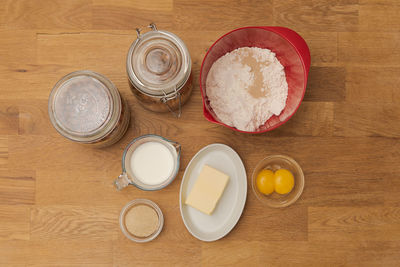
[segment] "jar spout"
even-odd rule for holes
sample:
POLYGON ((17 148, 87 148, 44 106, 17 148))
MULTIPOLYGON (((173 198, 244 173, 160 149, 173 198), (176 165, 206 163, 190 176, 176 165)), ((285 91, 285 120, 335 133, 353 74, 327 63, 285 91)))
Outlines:
POLYGON ((121 190, 130 184, 131 182, 127 174, 127 173, 123 172, 114 182, 114 186, 118 189, 116 190, 121 190))
POLYGON ((173 148, 175 148, 178 155, 180 155, 181 151, 181 145, 179 143, 172 141, 169 142, 175 147, 173 148))

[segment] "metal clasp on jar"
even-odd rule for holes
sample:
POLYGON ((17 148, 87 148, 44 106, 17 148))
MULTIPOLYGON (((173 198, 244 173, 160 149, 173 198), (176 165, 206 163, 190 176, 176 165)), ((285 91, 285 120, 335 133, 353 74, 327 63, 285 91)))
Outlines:
MULTIPOLYGON (((150 23, 147 27, 154 31, 157 31, 157 28, 155 23, 150 23)), ((136 28, 137 36, 138 40, 139 39, 141 38, 141 34, 142 30, 141 28, 136 28)))
POLYGON ((165 104, 170 112, 177 118, 179 118, 180 117, 182 112, 181 95, 179 91, 175 88, 174 89, 174 93, 169 96, 167 94, 164 90, 162 90, 164 97, 160 98, 161 102, 165 104), (168 101, 173 100, 175 99, 178 99, 179 103, 178 104, 178 112, 175 112, 173 108, 168 104, 168 101))

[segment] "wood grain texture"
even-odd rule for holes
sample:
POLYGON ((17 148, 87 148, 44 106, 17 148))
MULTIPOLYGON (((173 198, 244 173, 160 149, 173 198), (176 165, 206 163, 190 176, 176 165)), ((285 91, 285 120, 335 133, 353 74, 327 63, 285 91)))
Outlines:
POLYGON ((25 171, 5 170, 0 172, 0 204, 7 204, 16 205, 20 204, 25 205, 30 205, 35 203, 35 183, 36 183, 34 171, 25 171))
POLYGON ((346 63, 351 66, 353 65, 362 66, 376 65, 377 66, 399 66, 400 58, 400 52, 397 48, 400 40, 398 33, 386 32, 381 32, 340 32, 338 38, 338 61, 341 63, 346 63))
POLYGON ((274 4, 274 18, 277 23, 299 30, 303 29, 311 31, 357 31, 358 27, 358 15, 359 11, 358 0, 349 0, 345 1, 339 0, 332 0, 314 1, 310 0, 302 1, 293 0, 289 1, 279 1, 274 4))
POLYGON ((92 24, 92 10, 91 1, 87 0, 73 0, 66 3, 64 1, 42 0, 39 5, 36 0, 6 0, 6 9, 5 24, 7 28, 26 29, 80 29, 91 28, 92 24))
POLYGON ((191 31, 192 30, 228 30, 244 26, 263 25, 269 25, 273 23, 273 8, 271 0, 252 0, 244 2, 237 0, 232 1, 226 0, 219 1, 207 0, 201 2, 180 0, 174 0, 174 28, 191 31), (205 18, 203 19, 193 19, 194 18, 205 18))
MULTIPOLYGON (((163 1, 164 0, 148 1, 119 1, 115 2, 100 0, 93 0, 93 17, 92 21, 94 29, 102 29, 111 30, 116 29, 133 30, 136 28, 145 28, 149 23, 149 21, 156 21, 165 27, 171 26, 173 22, 172 9, 173 4, 171 0, 163 1)), ((136 36, 134 32, 133 36, 136 36)))
POLYGON ((0 171, 4 170, 8 170, 8 137, 6 136, 0 136, 0 171))
POLYGON ((264 263, 268 262, 272 266, 352 266, 382 266, 382 262, 386 266, 397 266, 400 259, 399 251, 400 247, 400 243, 396 241, 390 241, 380 242, 351 240, 353 241, 334 241, 280 242, 264 242, 262 249, 264 253, 261 254, 261 261, 264 263))
POLYGON ((3 0, 0 5, 0 266, 287 266, 398 266, 400 261, 400 152, 399 133, 400 101, 399 2, 395 0, 311 0, 269 1, 247 0, 221 1, 157 0, 79 0, 65 1, 3 0), (281 26, 297 30, 309 44, 312 59, 306 95, 298 111, 286 124, 271 132, 260 135, 244 135, 204 120, 198 79, 201 63, 208 48, 223 34, 232 29, 250 25, 281 26), (186 229, 180 216, 178 191, 185 168, 197 151, 210 143, 224 143, 236 150, 244 162, 248 178, 259 160, 271 154, 285 154, 293 157, 302 166, 306 179, 304 194, 294 205, 284 209, 268 209, 258 201, 249 186, 246 207, 236 227, 224 239, 211 243, 199 242, 186 229), (126 134, 116 145, 103 149, 94 149, 73 143, 60 136, 48 121, 47 100, 51 89, 62 76, 80 69, 88 69, 104 74, 116 85, 131 108, 131 124, 126 134), (157 23, 158 28, 174 32, 185 42, 191 54, 194 90, 178 121, 169 114, 157 114, 145 110, 130 92, 125 69, 125 61, 127 50, 136 37, 135 27, 144 29, 149 22, 157 23), (111 182, 121 173, 121 157, 124 148, 132 139, 143 134, 158 134, 182 144, 181 166, 177 178, 162 191, 146 192, 132 186, 117 193, 111 182), (165 215, 164 228, 158 238, 148 244, 136 244, 124 237, 118 226, 119 212, 126 203, 135 198, 146 198, 157 202, 165 215))
POLYGON ((22 205, 18 206, 14 205, 0 205, 0 240, 29 240, 30 236, 30 206, 26 206, 22 205))
POLYGON ((5 101, 2 104, 0 101, 0 134, 3 135, 10 135, 14 134, 14 135, 18 133, 19 115, 18 107, 11 105, 5 101))
POLYGON ((365 172, 361 171, 347 172, 311 172, 307 174, 308 180, 307 186, 303 192, 304 196, 302 203, 305 205, 316 207, 337 207, 341 206, 348 207, 348 206, 355 207, 382 206, 388 193, 385 189, 387 188, 387 184, 391 182, 395 182, 397 175, 394 173, 379 173, 365 172))
POLYGON ((393 31, 394 32, 399 31, 400 20, 397 14, 400 12, 400 3, 395 0, 360 0, 359 14, 360 30, 367 31, 375 30, 378 31, 389 32, 393 31))
POLYGON ((400 126, 397 122, 400 114, 400 110, 398 108, 398 104, 387 103, 379 106, 373 103, 367 104, 358 104, 351 104, 353 105, 339 104, 335 105, 335 126, 334 134, 340 136, 375 136, 396 137, 400 137, 400 126))
POLYGON ((208 266, 248 266, 250 262, 255 265, 262 265, 260 261, 260 257, 262 253, 262 249, 261 242, 252 241, 245 242, 241 241, 223 242, 222 240, 221 244, 212 243, 208 245, 203 244, 202 257, 201 265, 208 266))
POLYGON ((17 30, 13 30, 6 28, 2 28, 0 31, 2 37, 2 41, 0 44, 0 50, 2 57, 2 68, 12 66, 17 63, 21 64, 34 63, 36 58, 36 32, 23 29, 17 30), (15 52, 18 51, 18 53, 15 52))
POLYGON ((182 242, 176 242, 170 239, 165 232, 162 232, 158 238, 152 242, 144 244, 134 243, 121 235, 120 240, 114 242, 114 262, 115 266, 143 265, 156 266, 164 265, 167 266, 199 266, 202 259, 201 243, 193 239, 182 242))
POLYGON ((327 208, 315 207, 309 207, 309 240, 328 241, 350 241, 354 240, 363 241, 399 241, 400 237, 399 227, 400 221, 400 209, 397 207, 370 207, 366 208, 342 207, 331 207, 327 208), (341 232, 344 234, 339 234, 341 232))
POLYGON ((307 101, 332 102, 339 102, 344 101, 345 97, 345 82, 346 72, 344 68, 338 67, 310 67, 310 76, 312 75, 313 79, 308 83, 307 90, 303 100, 307 101))
POLYGON ((400 103, 400 78, 398 74, 400 71, 400 67, 362 67, 358 66, 356 67, 347 67, 346 70, 347 74, 346 79, 346 101, 356 103, 370 103, 374 104, 378 102, 380 106, 385 106, 385 103, 400 103), (378 80, 377 77, 381 77, 378 80), (371 97, 372 94, 375 97, 371 97))
POLYGON ((1 5, 0 8, 0 28, 3 28, 5 25, 4 26, 5 22, 6 9, 6 5, 1 5))
POLYGON ((264 211, 266 207, 258 205, 257 200, 247 206, 247 210, 245 214, 252 214, 252 221, 246 226, 248 233, 248 241, 284 241, 282 240, 291 241, 305 241, 308 237, 308 215, 306 207, 302 207, 299 205, 296 207, 289 207, 283 210, 272 210, 266 213, 264 211))
POLYGON ((46 265, 51 266, 76 266, 95 265, 112 266, 113 258, 113 245, 111 241, 89 241, 81 240, 77 241, 65 240, 59 240, 23 241, 17 240, 19 241, 0 241, 0 264, 7 265, 15 265, 23 263, 27 265, 33 265, 42 266, 46 265))
POLYGON ((111 240, 116 239, 117 235, 118 209, 114 207, 107 207, 91 206, 87 207, 61 206, 52 206, 40 207, 41 206, 31 209, 31 240, 50 239, 50 240, 63 239, 75 239, 94 240, 98 239, 105 240, 111 240))

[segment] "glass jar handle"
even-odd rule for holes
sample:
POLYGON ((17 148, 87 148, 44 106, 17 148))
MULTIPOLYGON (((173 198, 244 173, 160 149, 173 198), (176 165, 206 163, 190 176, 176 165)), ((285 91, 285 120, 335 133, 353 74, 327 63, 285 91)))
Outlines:
MULTIPOLYGON (((151 22, 153 23, 150 23, 147 27, 154 31, 157 31, 157 27, 156 27, 155 23, 151 22)), ((140 28, 136 28, 137 35, 137 39, 140 39, 141 37, 141 33, 142 29, 140 28)))
POLYGON ((114 186, 118 189, 116 190, 121 190, 130 184, 131 182, 126 172, 123 172, 114 182, 114 186))
POLYGON ((175 148, 178 155, 179 156, 180 156, 181 150, 181 144, 178 143, 173 141, 169 141, 175 148))

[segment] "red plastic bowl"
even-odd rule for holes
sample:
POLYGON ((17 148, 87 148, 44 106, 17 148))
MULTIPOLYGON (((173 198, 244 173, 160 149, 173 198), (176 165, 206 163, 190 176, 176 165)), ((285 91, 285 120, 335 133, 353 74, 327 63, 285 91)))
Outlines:
POLYGON ((244 27, 229 32, 221 37, 210 47, 203 60, 200 72, 200 86, 203 102, 203 110, 205 118, 211 122, 223 125, 236 131, 248 133, 263 133, 275 129, 290 119, 298 109, 305 94, 306 87, 311 58, 308 46, 302 37, 294 31, 290 29, 282 27, 244 27), (209 71, 214 62, 223 55, 241 47, 256 47, 269 49, 276 54, 277 58, 284 67, 288 86, 288 95, 285 108, 278 117, 274 115, 263 125, 255 132, 242 131, 220 122, 210 106, 207 96, 206 80, 209 71))

